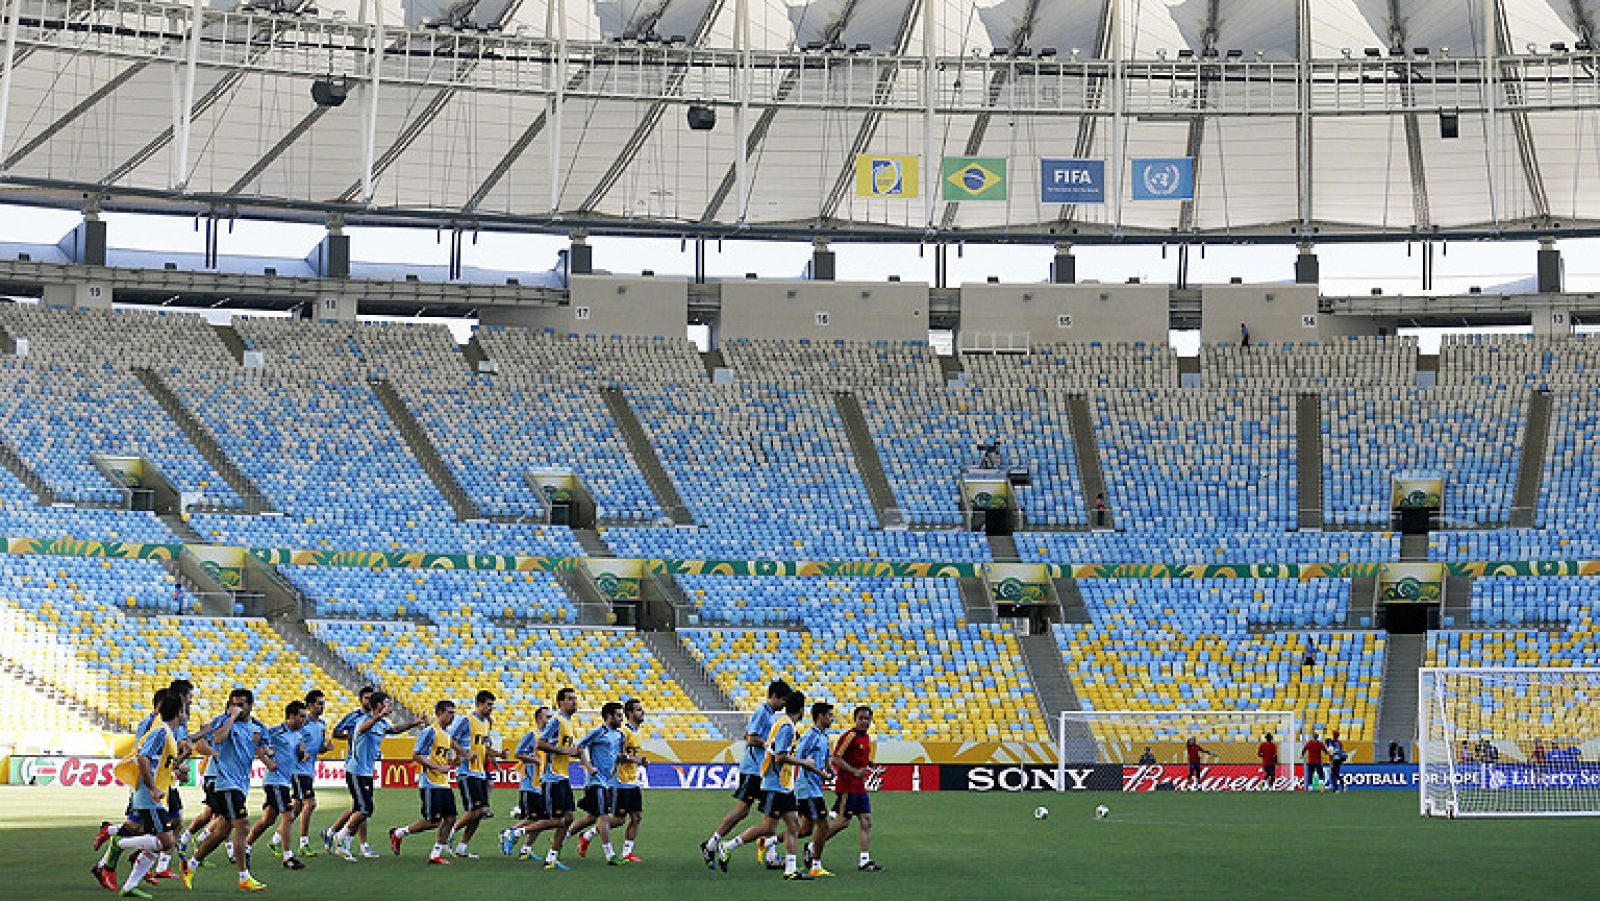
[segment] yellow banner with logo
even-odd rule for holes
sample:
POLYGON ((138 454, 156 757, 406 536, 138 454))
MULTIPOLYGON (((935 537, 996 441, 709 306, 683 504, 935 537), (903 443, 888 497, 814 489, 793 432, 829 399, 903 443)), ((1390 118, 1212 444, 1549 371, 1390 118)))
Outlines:
POLYGON ((888 156, 860 154, 855 157, 855 181, 856 195, 862 197, 893 198, 915 198, 919 196, 919 158, 915 156, 888 156))

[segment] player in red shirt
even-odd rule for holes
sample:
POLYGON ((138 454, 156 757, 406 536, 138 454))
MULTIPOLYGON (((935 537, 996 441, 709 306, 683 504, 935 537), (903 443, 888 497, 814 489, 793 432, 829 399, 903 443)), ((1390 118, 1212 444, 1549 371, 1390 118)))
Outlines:
POLYGON ((1279 760, 1278 748, 1271 733, 1266 733, 1262 742, 1258 746, 1258 756, 1261 762, 1263 777, 1263 790, 1270 790, 1276 780, 1276 773, 1279 760))
POLYGON ((1326 785, 1326 774, 1323 767, 1324 744, 1317 734, 1313 733, 1313 737, 1303 746, 1302 755, 1307 762, 1306 781, 1306 787, 1308 791, 1320 782, 1326 785))
POLYGON ((853 727, 841 736, 834 749, 834 763, 837 770, 835 812, 837 816, 830 837, 844 831, 853 817, 858 821, 860 854, 858 870, 874 872, 884 869, 871 859, 869 851, 872 825, 871 803, 866 781, 872 770, 872 744, 869 732, 873 718, 872 709, 866 706, 857 706, 853 712, 853 727))
POLYGON ((1197 740, 1192 736, 1187 739, 1185 750, 1187 755, 1188 773, 1185 781, 1195 785, 1200 782, 1202 775, 1201 755, 1213 753, 1198 744, 1197 740))

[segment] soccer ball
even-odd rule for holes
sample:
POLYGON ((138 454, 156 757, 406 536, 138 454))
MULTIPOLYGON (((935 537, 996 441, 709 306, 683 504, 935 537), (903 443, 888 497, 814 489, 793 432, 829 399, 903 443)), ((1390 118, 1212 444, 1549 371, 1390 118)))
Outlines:
POLYGON ((1043 820, 1047 818, 1049 814, 1048 808, 1041 806, 1034 808, 1033 815, 1036 820, 1043 820))
POLYGON ((514 806, 509 813, 510 818, 514 820, 518 820, 522 818, 522 812, 520 806, 514 806))
POLYGON ((1103 804, 1096 807, 1095 813, 1096 819, 1104 819, 1108 817, 1110 812, 1109 808, 1103 804))

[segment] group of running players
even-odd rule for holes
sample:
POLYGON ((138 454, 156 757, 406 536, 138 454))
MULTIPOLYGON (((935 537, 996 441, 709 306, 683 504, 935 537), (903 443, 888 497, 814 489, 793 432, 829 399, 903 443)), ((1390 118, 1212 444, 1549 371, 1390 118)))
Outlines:
MULTIPOLYGON (((407 836, 435 833, 427 864, 450 865, 451 859, 478 859, 469 846, 483 819, 493 816, 488 803, 497 760, 510 761, 520 773, 517 823, 498 835, 501 854, 533 858, 532 842, 545 831, 552 835, 542 862, 546 870, 567 870, 559 856, 568 835, 577 833, 580 858, 598 838, 608 866, 643 863, 633 851, 643 815, 646 762, 639 733, 646 713, 638 698, 604 703, 599 724, 580 738, 573 723, 579 702, 573 688, 562 688, 551 707, 537 707, 533 727, 508 753, 492 728, 496 695, 478 691, 471 710, 458 716, 454 701, 439 700, 431 717, 396 726, 389 721, 395 702, 384 692, 362 687, 359 707, 329 729, 325 721, 326 696, 316 689, 286 705, 282 722, 269 727, 254 716, 254 693, 241 687, 230 692, 226 710, 197 731, 188 727, 195 687, 181 678, 155 694, 152 711, 136 729, 134 753, 117 766, 117 774, 133 791, 121 823, 103 822, 93 844, 103 854, 91 872, 101 885, 126 897, 150 898, 141 885, 180 878, 187 888, 219 846, 234 864, 241 892, 266 889, 250 872, 253 845, 268 832, 285 869, 300 870, 318 853, 311 839, 317 762, 335 740, 346 741, 345 780, 352 804, 320 837, 324 851, 350 862, 379 857, 366 838, 385 737, 420 729, 412 749, 421 799, 421 818, 389 832, 391 851, 398 856, 407 836), (204 808, 186 827, 178 776, 191 757, 204 758, 204 808), (245 806, 257 762, 265 769, 263 814, 252 824, 245 806), (575 801, 569 775, 574 762, 587 774, 584 797, 575 801), (131 870, 119 881, 116 867, 123 852, 131 852, 131 870), (611 833, 623 827, 623 847, 615 850, 611 833), (462 804, 450 787, 453 773, 462 804)), ((834 747, 828 731, 835 721, 832 704, 811 704, 811 727, 801 732, 806 698, 778 680, 748 722, 733 809, 701 849, 708 866, 726 870, 733 849, 754 842, 762 861, 794 880, 833 875, 821 865, 826 841, 856 820, 860 825, 860 871, 881 870, 869 855, 872 819, 867 781, 871 773, 870 707, 855 708, 852 727, 834 747), (830 820, 821 789, 830 771, 838 773, 835 819, 830 820), (763 820, 735 837, 729 834, 759 804, 763 820), (780 839, 786 852, 780 864, 775 850, 780 839), (796 865, 802 839, 805 867, 796 865)))

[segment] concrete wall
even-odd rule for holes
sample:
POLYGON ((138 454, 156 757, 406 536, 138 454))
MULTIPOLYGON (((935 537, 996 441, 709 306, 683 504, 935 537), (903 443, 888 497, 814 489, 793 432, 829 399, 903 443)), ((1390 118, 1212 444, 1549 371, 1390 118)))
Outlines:
POLYGON ((1318 330, 1323 338, 1355 336, 1377 336, 1381 329, 1386 329, 1389 334, 1394 334, 1394 328, 1381 320, 1368 317, 1321 314, 1318 319, 1318 330))
POLYGON ((926 284, 875 282, 798 282, 724 281, 721 285, 720 341, 742 338, 771 339, 818 339, 927 341, 929 290, 926 284))
POLYGON ((1167 285, 1023 284, 968 283, 961 286, 961 320, 958 345, 962 336, 980 342, 982 334, 1028 333, 1032 345, 1087 342, 1132 342, 1167 343, 1169 327, 1169 291, 1167 285))
POLYGON ((111 310, 113 303, 113 290, 107 283, 70 283, 44 286, 40 302, 46 307, 70 310, 111 310))
POLYGON ((1322 336, 1322 318, 1318 312, 1318 290, 1316 285, 1227 285, 1202 286, 1201 340, 1206 343, 1238 343, 1241 337, 1240 324, 1247 323, 1252 343, 1316 340, 1322 336))
POLYGON ((354 297, 341 295, 325 295, 314 300, 312 319, 321 322, 354 322, 357 318, 357 302, 354 297))
POLYGON ((682 338, 686 333, 688 318, 688 281, 679 278, 627 277, 600 275, 578 275, 571 278, 570 305, 558 307, 481 307, 479 313, 482 324, 515 326, 539 329, 550 328, 561 334, 584 334, 682 338))

